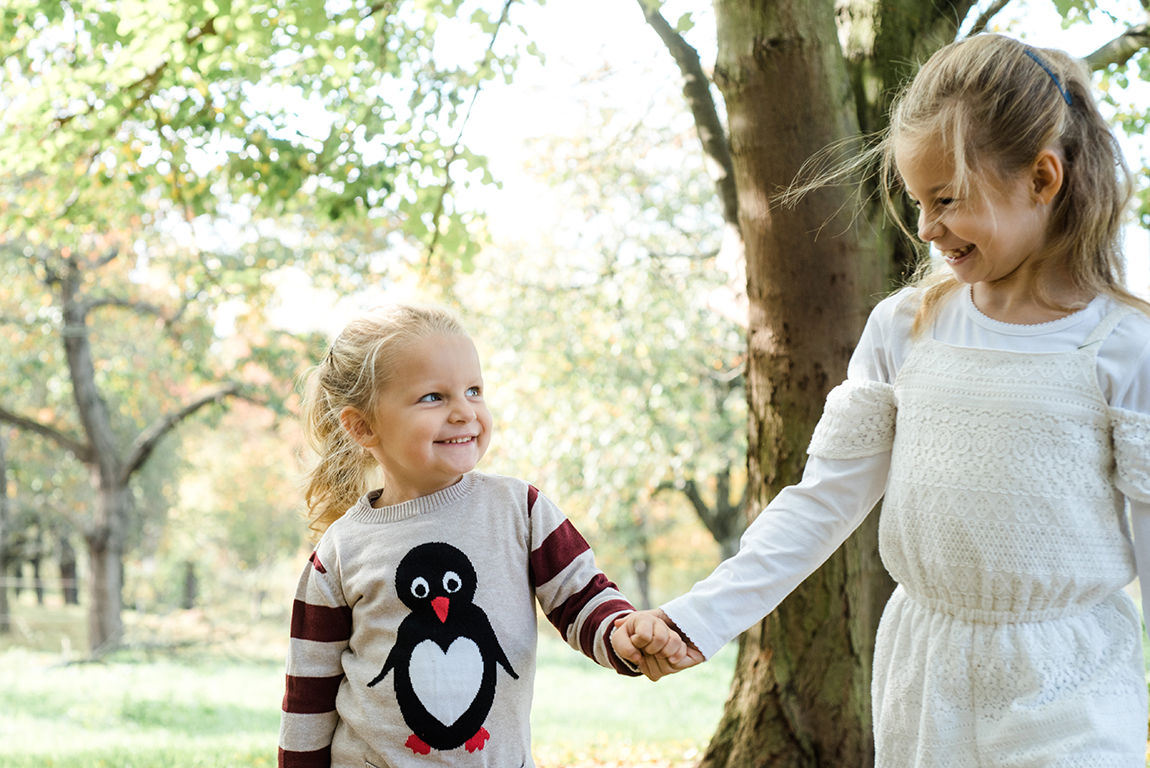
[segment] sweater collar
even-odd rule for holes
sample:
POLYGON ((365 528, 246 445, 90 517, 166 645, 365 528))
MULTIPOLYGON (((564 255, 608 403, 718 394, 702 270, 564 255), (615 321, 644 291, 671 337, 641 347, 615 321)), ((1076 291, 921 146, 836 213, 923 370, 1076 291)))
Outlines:
POLYGON ((383 523, 400 521, 432 512, 461 500, 470 494, 477 484, 476 473, 470 472, 464 475, 459 482, 433 494, 414 499, 394 505, 376 509, 372 507, 372 501, 377 498, 382 491, 378 489, 365 494, 348 512, 345 517, 364 523, 383 523))

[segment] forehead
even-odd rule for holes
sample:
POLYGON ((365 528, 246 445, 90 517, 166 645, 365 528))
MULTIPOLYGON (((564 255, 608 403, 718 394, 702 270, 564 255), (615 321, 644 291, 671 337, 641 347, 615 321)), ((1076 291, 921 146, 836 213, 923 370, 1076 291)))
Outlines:
POLYGON ((481 375, 481 368, 477 350, 469 337, 460 335, 435 335, 410 340, 397 356, 394 382, 402 384, 413 385, 431 380, 450 381, 456 378, 474 378, 481 375))
POLYGON ((901 177, 908 191, 915 196, 937 193, 955 183, 955 165, 948 152, 940 151, 931 151, 931 148, 918 145, 900 145, 895 148, 895 162, 901 177))

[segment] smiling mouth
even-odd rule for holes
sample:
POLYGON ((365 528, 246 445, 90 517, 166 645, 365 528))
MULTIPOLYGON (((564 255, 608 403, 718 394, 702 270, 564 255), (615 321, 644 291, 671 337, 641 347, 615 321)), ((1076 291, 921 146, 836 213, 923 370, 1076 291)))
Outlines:
POLYGON ((476 436, 469 436, 467 437, 462 437, 439 441, 438 442, 445 444, 463 444, 471 442, 476 440, 476 436))
POLYGON ((974 248, 974 244, 970 244, 954 250, 940 251, 947 261, 950 262, 958 261, 972 252, 974 248))

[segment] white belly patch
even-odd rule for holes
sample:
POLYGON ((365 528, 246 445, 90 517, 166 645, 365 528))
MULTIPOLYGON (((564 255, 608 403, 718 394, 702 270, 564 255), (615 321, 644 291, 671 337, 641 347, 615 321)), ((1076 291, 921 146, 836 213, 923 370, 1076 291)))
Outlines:
POLYGON ((452 725, 470 707, 480 689, 483 673, 483 658, 475 641, 461 637, 453 642, 445 654, 435 642, 426 640, 417 645, 412 652, 409 669, 412 686, 417 697, 430 714, 445 725, 452 725))

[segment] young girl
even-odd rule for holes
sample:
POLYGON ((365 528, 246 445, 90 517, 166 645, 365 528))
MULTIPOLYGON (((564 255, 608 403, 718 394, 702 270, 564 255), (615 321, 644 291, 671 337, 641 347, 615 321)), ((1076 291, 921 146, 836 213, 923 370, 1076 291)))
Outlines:
MULTIPOLYGON (((531 766, 529 724, 536 646, 535 599, 569 644, 598 662, 628 676, 636 673, 616 656, 607 641, 615 619, 634 609, 596 567, 588 544, 550 501, 525 481, 472 471, 490 444, 493 420, 485 404, 481 369, 476 349, 452 312, 436 307, 387 306, 353 321, 337 338, 324 361, 309 373, 302 408, 305 433, 321 459, 309 475, 306 496, 315 529, 324 532, 300 580, 293 611, 278 755, 280 766, 531 766), (378 467, 383 485, 369 492, 369 474, 378 467)), ((677 635, 663 638, 685 650, 677 635)))
POLYGON ((780 493, 748 529, 740 553, 659 613, 629 616, 612 639, 621 656, 637 660, 651 627, 670 620, 706 657, 768 613, 841 544, 883 495, 879 551, 898 586, 885 609, 876 640, 872 693, 877 767, 1054 766, 1144 768, 1147 742, 1147 694, 1138 611, 1122 589, 1141 571, 1145 597, 1150 591, 1150 306, 1123 290, 1119 227, 1131 189, 1119 149, 1091 97, 1085 67, 1058 51, 1037 49, 1003 36, 983 35, 949 45, 930 58, 896 105, 880 154, 887 201, 900 186, 920 209, 916 234, 939 252, 927 276, 876 306, 849 365, 847 381, 832 391, 812 440, 803 482, 780 493))

